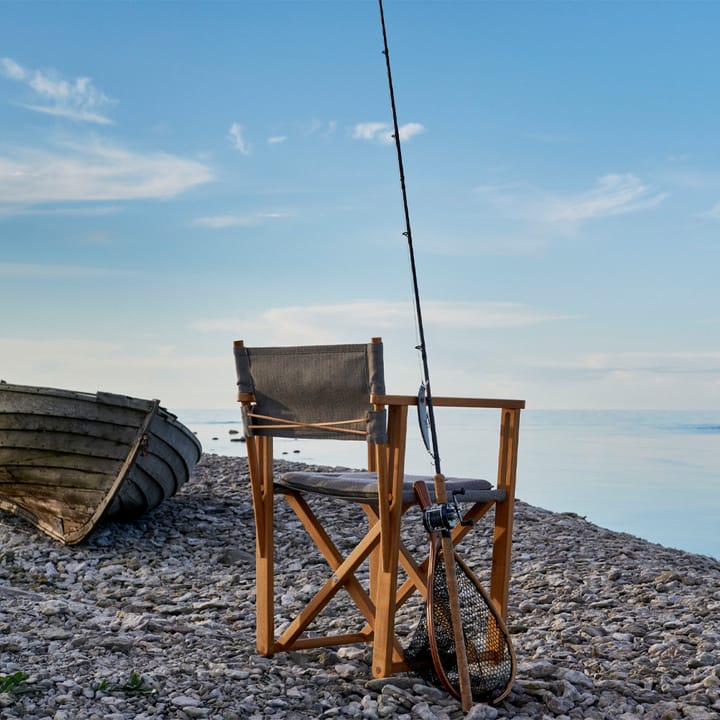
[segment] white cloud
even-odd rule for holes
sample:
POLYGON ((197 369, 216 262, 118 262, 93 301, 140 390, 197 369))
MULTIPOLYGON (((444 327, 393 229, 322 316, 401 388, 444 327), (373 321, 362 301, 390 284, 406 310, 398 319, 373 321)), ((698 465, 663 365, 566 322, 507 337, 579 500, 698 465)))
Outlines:
POLYGON ((389 127, 386 123, 376 122, 369 122, 356 124, 352 135, 353 139, 368 140, 376 139, 380 135, 387 132, 389 127))
POLYGON ((337 123, 333 121, 324 122, 316 118, 314 118, 305 129, 304 134, 309 137, 312 136, 317 135, 321 137, 329 137, 333 135, 337 128, 337 123))
POLYGON ((569 366, 576 369, 610 373, 634 373, 639 372, 669 374, 707 374, 716 375, 720 374, 720 352, 626 352, 610 353, 598 352, 585 354, 569 366))
MULTIPOLYGON (((288 338, 315 338, 319 342, 338 342, 347 337, 349 327, 355 337, 394 330, 413 329, 415 321, 411 302, 384 301, 356 301, 350 303, 331 305, 297 306, 270 308, 251 321, 234 318, 217 318, 193 323, 194 330, 236 332, 240 326, 282 342, 289 342, 288 338)), ((425 326, 451 330, 464 329, 514 328, 567 319, 563 316, 546 314, 521 304, 508 303, 435 301, 423 302, 423 317, 425 326)))
POLYGON ((450 329, 492 329, 532 326, 547 322, 570 319, 570 316, 553 315, 541 312, 523 304, 504 302, 469 302, 436 301, 423 304, 423 319, 429 325, 435 324, 439 327, 450 329))
MULTIPOLYGON (((394 142, 393 129, 389 124, 380 122, 357 123, 352 132, 352 138, 365 141, 374 141, 389 144, 394 142)), ((425 131, 424 126, 418 123, 408 123, 399 127, 399 133, 401 141, 405 141, 425 131)))
POLYGON ((251 147, 244 137, 244 128, 238 123, 234 122, 230 127, 228 134, 228 138, 232 146, 244 155, 249 155, 251 151, 251 147))
MULTIPOLYGON (((674 351, 623 351, 617 352, 592 352, 569 358, 565 355, 553 357, 533 357, 528 359, 526 373, 534 396, 532 406, 537 407, 611 409, 615 408, 648 409, 716 409, 720 400, 720 352, 674 351)), ((519 367, 515 374, 522 373, 519 367)))
MULTIPOLYGON (((189 328, 208 336, 204 343, 214 342, 214 337, 242 339, 255 346, 354 342, 368 341, 372 337, 381 336, 385 344, 386 382, 393 392, 415 392, 420 376, 414 310, 412 300, 402 301, 360 300, 342 304, 275 307, 254 313, 248 312, 231 317, 211 317, 193 322, 189 328)), ((489 379, 489 359, 483 345, 490 328, 518 335, 514 328, 548 322, 558 318, 520 304, 427 301, 422 304, 433 375, 440 381, 436 388, 439 394, 475 394, 483 396, 516 396, 517 380, 513 376, 518 363, 514 357, 503 356, 501 364, 492 368, 494 380, 489 379), (480 368, 478 357, 482 357, 482 372, 480 368)))
POLYGON ((29 110, 50 115, 67 118, 73 120, 98 124, 112 124, 111 120, 105 116, 97 113, 86 110, 79 110, 74 108, 61 105, 51 106, 43 106, 37 105, 25 104, 22 106, 29 110))
POLYGON ((96 217, 108 215, 118 212, 121 206, 88 206, 76 207, 40 208, 15 205, 10 205, 4 206, 0 205, 0 217, 7 216, 32 215, 39 216, 69 216, 96 217))
POLYGON ((549 222, 568 221, 573 222, 636 212, 652 208, 658 205, 667 197, 667 193, 660 192, 655 188, 642 182, 639 178, 632 174, 610 174, 599 177, 594 188, 577 194, 547 198, 540 216, 549 222))
POLYGON ((405 141, 416 135, 424 133, 425 129, 423 125, 418 123, 408 123, 399 127, 399 133, 401 141, 405 141))
POLYGON ((103 109, 116 103, 94 86, 91 79, 87 77, 79 77, 72 80, 65 80, 55 69, 43 70, 26 69, 12 59, 6 57, 0 59, 0 73, 9 79, 24 83, 30 92, 32 101, 17 103, 32 111, 66 118, 77 121, 98 124, 112 124, 112 120, 103 113, 103 109))
POLYGON ((27 73, 22 67, 10 58, 4 57, 0 59, 0 72, 8 78, 14 80, 23 81, 26 77, 27 73))
POLYGON ((196 185, 208 182, 214 178, 208 167, 198 162, 160 152, 143 154, 95 141, 82 144, 67 144, 55 150, 20 148, 0 155, 0 204, 13 205, 30 205, 42 203, 122 200, 148 198, 170 198, 196 185))
POLYGON ((707 211, 700 214, 700 218, 701 217, 707 218, 715 220, 720 220, 720 201, 707 211))
POLYGON ((503 212, 515 218, 521 217, 527 221, 570 225, 585 221, 644 211, 656 207, 668 197, 668 193, 662 192, 655 187, 644 182, 632 173, 615 173, 598 177, 593 187, 588 190, 566 194, 551 193, 521 186, 516 183, 488 183, 475 186, 474 192, 503 212))
POLYGON ((287 139, 287 136, 272 136, 267 139, 267 143, 271 145, 284 143, 287 139))
POLYGON ((251 215, 234 215, 232 214, 200 217, 195 220, 195 224, 213 228, 222 228, 236 226, 253 226, 268 220, 288 217, 286 213, 258 213, 251 215))
POLYGON ((217 388, 196 381, 198 377, 223 378, 227 369, 227 359, 217 352, 205 355, 184 350, 172 345, 149 341, 139 344, 133 338, 111 342, 70 337, 42 340, 0 337, 0 355, 3 359, 0 380, 13 383, 54 387, 90 392, 101 390, 150 399, 159 398, 163 405, 174 411, 181 407, 217 407, 233 395, 227 391, 227 383, 217 383, 217 388))

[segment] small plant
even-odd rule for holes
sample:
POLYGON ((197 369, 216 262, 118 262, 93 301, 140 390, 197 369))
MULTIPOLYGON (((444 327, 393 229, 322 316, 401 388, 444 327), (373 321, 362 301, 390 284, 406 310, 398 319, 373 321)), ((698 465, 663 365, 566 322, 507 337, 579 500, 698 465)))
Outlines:
POLYGON ((14 692, 29 676, 24 673, 19 671, 9 675, 0 675, 0 693, 5 693, 14 692))
POLYGON ((127 693, 134 694, 151 694, 155 692, 155 690, 146 686, 144 680, 140 675, 133 671, 128 682, 121 686, 121 690, 127 693))
POLYGON ((9 675, 0 675, 0 693, 12 693, 15 695, 20 695, 37 691, 43 689, 32 685, 24 685, 29 676, 20 670, 9 675))
POLYGON ((102 680, 96 687, 96 691, 107 692, 123 692, 130 695, 147 695, 156 693, 155 689, 147 686, 141 675, 132 670, 128 681, 122 684, 109 682, 107 679, 102 680))

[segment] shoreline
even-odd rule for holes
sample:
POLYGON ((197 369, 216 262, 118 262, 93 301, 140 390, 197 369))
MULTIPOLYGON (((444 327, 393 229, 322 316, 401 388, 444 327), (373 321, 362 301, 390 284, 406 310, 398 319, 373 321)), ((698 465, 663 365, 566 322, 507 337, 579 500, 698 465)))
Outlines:
MULTIPOLYGON (((19 672, 28 675, 12 692, 0 693, 0 717, 33 720, 122 720, 279 718, 464 718, 457 701, 409 673, 374 681, 365 646, 338 647, 260 657, 254 647, 254 534, 251 502, 244 458, 205 454, 180 493, 134 524, 102 526, 81 546, 63 547, 14 515, 0 514, 0 679, 19 672)), ((519 666, 514 689, 499 706, 476 705, 467 717, 488 718, 599 720, 674 719, 710 720, 720 716, 720 562, 712 558, 668 548, 626 534, 603 529, 571 513, 555 513, 517 501, 508 622, 519 666)), ((326 578, 324 563, 308 556, 301 529, 286 504, 277 503, 279 542, 277 572, 292 571, 276 612, 296 604, 305 586, 317 588, 326 578)), ((489 539, 483 523, 460 545, 463 558, 486 580, 483 570, 489 539)), ((349 540, 358 526, 351 512, 338 512, 336 504, 323 515, 349 540)), ((427 543, 424 529, 408 515, 406 543, 422 551, 427 543)), ((420 606, 410 602, 398 615, 398 632, 411 634, 420 606)), ((343 598, 330 615, 332 624, 354 616, 343 598)))

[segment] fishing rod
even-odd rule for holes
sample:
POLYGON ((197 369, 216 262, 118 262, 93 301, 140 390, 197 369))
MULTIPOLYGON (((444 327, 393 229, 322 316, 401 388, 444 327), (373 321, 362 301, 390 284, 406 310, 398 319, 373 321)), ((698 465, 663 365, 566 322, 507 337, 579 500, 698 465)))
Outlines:
POLYGON ((411 269, 416 319, 419 343, 417 347, 422 360, 423 380, 418 395, 418 409, 420 426, 425 446, 433 459, 436 474, 441 475, 441 464, 438 446, 437 431, 430 384, 428 359, 425 338, 413 244, 400 135, 395 99, 383 6, 382 0, 379 0, 379 5, 384 47, 383 52, 385 57, 393 123, 393 136, 395 141, 403 203, 406 231, 402 234, 406 236, 411 269), (430 442, 427 434, 428 428, 430 432, 430 442), (426 410, 427 416, 422 415, 426 410))
POLYGON ((456 524, 473 524, 473 520, 464 520, 456 496, 465 491, 453 492, 452 502, 448 502, 444 476, 441 470, 434 411, 430 386, 428 363, 412 237, 400 137, 382 0, 378 0, 379 5, 393 122, 393 128, 399 171, 413 286, 420 355, 422 359, 423 380, 418 395, 418 414, 424 442, 435 463, 434 487, 435 505, 432 501, 426 480, 415 481, 413 488, 430 541, 430 553, 427 564, 425 613, 417 627, 411 642, 404 652, 408 665, 430 679, 439 679, 449 692, 460 700, 463 711, 469 712, 474 699, 498 701, 509 692, 514 674, 514 656, 507 629, 497 609, 476 578, 455 552, 451 531, 456 524), (427 435, 428 427, 432 438, 430 443, 427 435), (433 669, 429 672, 428 655, 433 669))
POLYGON ((431 560, 437 543, 442 547, 442 563, 431 562, 428 567, 426 614, 428 629, 428 645, 438 677, 447 679, 434 630, 438 618, 444 615, 450 620, 446 639, 453 638, 447 648, 455 647, 451 653, 453 673, 458 679, 457 688, 450 682, 446 683, 447 688, 461 700, 462 709, 467 712, 472 704, 472 691, 467 649, 459 598, 455 555, 450 530, 458 522, 463 522, 460 509, 454 493, 452 503, 448 503, 438 448, 437 433, 429 376, 429 370, 412 237, 400 137, 382 0, 378 0, 380 13, 394 133, 406 227, 405 234, 410 258, 420 354, 422 359, 423 379, 418 395, 418 416, 425 445, 433 459, 435 468, 434 483, 436 505, 428 505, 429 493, 424 481, 415 482, 414 490, 423 514, 423 522, 431 540, 431 560), (444 572, 435 575, 436 564, 444 565, 444 572), (434 601, 443 596, 447 597, 447 603, 434 601), (427 432, 428 426, 432 443, 428 443, 427 432))

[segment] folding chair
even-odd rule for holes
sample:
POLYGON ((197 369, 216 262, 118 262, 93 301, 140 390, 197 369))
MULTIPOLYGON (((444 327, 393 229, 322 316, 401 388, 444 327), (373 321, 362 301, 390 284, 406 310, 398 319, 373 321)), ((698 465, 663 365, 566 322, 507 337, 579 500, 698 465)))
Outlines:
MULTIPOLYGON (((415 560, 400 541, 401 515, 416 503, 412 486, 419 477, 404 474, 408 406, 417 405, 417 396, 385 395, 382 343, 378 337, 368 344, 248 348, 241 340, 233 343, 242 409, 256 528, 256 640, 258 653, 269 656, 277 652, 363 642, 372 644, 372 672, 377 678, 408 670, 395 631, 395 612, 416 590, 425 595, 426 563, 415 560), (275 631, 274 524, 274 491, 283 494, 330 567, 330 578, 277 638, 275 631), (368 468, 367 472, 273 472, 273 437, 362 440, 368 443, 368 468), (358 504, 364 510, 369 526, 349 555, 343 556, 306 499, 315 493, 358 504), (344 634, 307 633, 308 628, 342 587, 349 593, 365 623, 357 632, 344 634), (354 573, 367 560, 369 564, 369 587, 364 586, 354 573), (402 567, 407 580, 398 584, 398 568, 402 567)), ((464 518, 476 521, 495 507, 491 567, 490 596, 505 620, 507 609, 520 409, 525 401, 433 397, 434 407, 500 408, 501 412, 497 487, 478 479, 446 478, 447 493, 464 488, 463 503, 472 503, 464 518)), ((470 528, 459 524, 452 532, 456 544, 470 528)))

